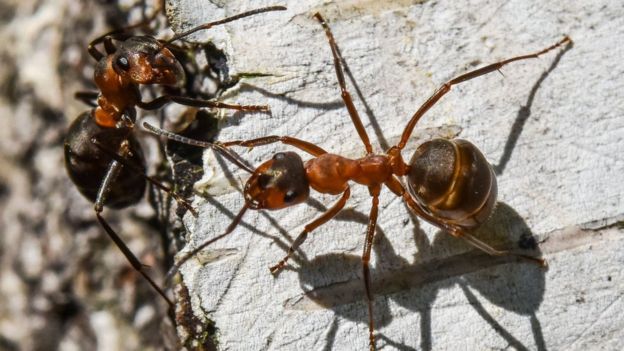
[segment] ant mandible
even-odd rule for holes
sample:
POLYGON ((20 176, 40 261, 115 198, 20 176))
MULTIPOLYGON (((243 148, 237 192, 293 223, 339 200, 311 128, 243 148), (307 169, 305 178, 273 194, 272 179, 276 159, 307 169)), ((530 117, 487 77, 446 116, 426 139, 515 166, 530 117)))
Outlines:
POLYGON ((536 57, 572 41, 566 36, 555 44, 538 52, 511 58, 468 72, 446 82, 418 109, 404 128, 400 141, 384 154, 374 154, 369 139, 346 86, 341 59, 333 34, 321 15, 317 12, 314 16, 324 28, 334 59, 334 65, 343 100, 367 153, 360 159, 350 159, 327 152, 317 145, 288 136, 268 136, 256 139, 211 143, 189 139, 144 123, 145 127, 152 132, 186 144, 212 148, 232 161, 232 155, 226 152, 230 146, 252 147, 279 142, 293 146, 313 156, 305 162, 296 152, 279 152, 255 169, 234 160, 239 167, 252 174, 244 186, 245 203, 224 233, 203 243, 181 257, 167 275, 168 280, 183 263, 207 246, 232 232, 248 209, 278 210, 301 203, 308 199, 311 188, 321 193, 342 196, 325 213, 306 225, 288 250, 287 255, 269 270, 275 275, 284 267, 291 256, 306 239, 309 233, 334 217, 344 206, 350 195, 349 180, 368 187, 372 200, 362 259, 365 292, 367 300, 370 350, 375 350, 373 303, 369 263, 378 215, 379 194, 383 185, 396 195, 402 198, 410 209, 420 217, 455 237, 464 239, 470 244, 490 255, 499 256, 515 256, 545 267, 547 262, 541 258, 494 248, 469 233, 481 225, 492 213, 497 199, 497 182, 493 169, 481 152, 469 141, 458 139, 433 139, 420 145, 407 164, 401 154, 420 118, 455 85, 498 70, 509 63, 536 57), (407 192, 399 177, 406 177, 407 192))
POLYGON ((170 306, 174 304, 145 271, 144 266, 111 227, 102 216, 103 206, 117 209, 126 207, 136 203, 143 197, 146 181, 171 194, 176 201, 196 215, 192 207, 168 188, 146 174, 145 160, 138 140, 133 134, 136 118, 136 107, 147 110, 155 110, 170 102, 196 107, 223 108, 244 111, 270 111, 267 105, 234 105, 211 100, 196 99, 171 95, 164 95, 147 102, 142 100, 139 86, 144 85, 176 85, 185 79, 182 67, 168 47, 174 42, 198 31, 264 12, 286 10, 284 6, 270 6, 249 11, 192 28, 167 40, 162 40, 149 36, 131 36, 115 45, 113 41, 123 36, 123 31, 108 33, 97 38, 88 45, 88 52, 97 62, 93 78, 100 92, 79 92, 75 95, 95 108, 81 114, 70 126, 64 142, 65 163, 68 174, 80 192, 93 203, 97 219, 106 232, 119 248, 135 270, 139 272, 170 306), (95 48, 100 42, 104 45, 105 54, 95 48))

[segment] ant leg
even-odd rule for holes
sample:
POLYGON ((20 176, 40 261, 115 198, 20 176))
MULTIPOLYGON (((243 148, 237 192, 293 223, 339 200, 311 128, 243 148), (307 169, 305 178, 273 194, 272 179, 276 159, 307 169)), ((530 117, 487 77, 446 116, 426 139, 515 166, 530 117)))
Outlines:
POLYGON ((286 136, 268 136, 260 138, 247 140, 239 140, 223 142, 219 142, 224 146, 229 147, 234 145, 251 148, 258 146, 267 145, 273 143, 280 142, 284 144, 294 146, 314 156, 319 156, 328 152, 316 145, 306 141, 292 137, 286 136))
POLYGON ((141 263, 138 259, 129 249, 123 241, 108 224, 101 215, 101 212, 96 211, 96 216, 99 222, 111 239, 112 239, 131 265, 137 271, 147 280, 152 287, 167 303, 171 307, 173 307, 173 303, 164 292, 151 278, 145 271, 146 266, 141 263))
POLYGON ((350 195, 350 188, 347 188, 343 193, 340 199, 329 209, 319 217, 306 225, 301 233, 296 238, 293 243, 289 248, 286 256, 275 265, 270 268, 271 273, 275 275, 285 266, 288 260, 292 255, 306 239, 308 234, 334 217, 344 206, 350 195))
POLYGON ((139 260, 130 250, 124 242, 108 224, 101 215, 107 194, 109 191, 111 182, 117 177, 121 169, 122 165, 116 161, 113 161, 110 166, 101 184, 95 203, 94 208, 97 219, 108 235, 113 241, 124 255, 133 268, 143 276, 157 293, 167 302, 170 307, 173 307, 173 303, 164 292, 151 278, 145 271, 145 266, 139 260))
POLYGON ((116 47, 113 42, 113 38, 110 36, 105 36, 103 42, 106 53, 108 55, 112 54, 116 52, 116 47))
POLYGON ((97 107, 97 102, 96 102, 99 95, 99 92, 91 91, 79 91, 74 94, 74 97, 78 100, 92 107, 97 107))
POLYGON ((374 351, 376 349, 374 332, 373 303, 373 295, 371 286, 371 282, 369 264, 372 246, 374 239, 378 213, 378 210, 380 187, 369 188, 372 196, 372 205, 369 217, 369 221, 362 258, 362 262, 365 290, 367 300, 369 325, 369 339, 370 351, 374 351))
MULTIPOLYGON (((125 158, 112 151, 107 148, 100 142, 95 138, 93 138, 92 141, 97 147, 106 153, 117 162, 126 167, 141 175, 144 179, 163 191, 169 194, 180 205, 184 207, 192 213, 194 217, 197 217, 198 215, 195 209, 184 199, 170 188, 160 182, 154 178, 150 176, 145 174, 142 168, 130 162, 125 158)), ((122 146, 123 148, 128 146, 122 146)))
POLYGON ((170 95, 164 95, 154 99, 154 100, 147 102, 142 101, 137 103, 140 108, 147 110, 159 109, 166 104, 173 102, 187 106, 197 107, 220 108, 244 111, 265 112, 269 112, 270 110, 269 106, 265 105, 242 105, 228 104, 216 101, 190 98, 170 95))
POLYGON ((103 41, 104 36, 97 38, 88 44, 87 50, 90 55, 97 61, 100 61, 105 55, 98 50, 95 46, 96 45, 102 41, 103 41))
POLYGON ((495 71, 499 71, 502 67, 512 62, 533 58, 535 58, 567 43, 572 43, 571 39, 566 35, 564 38, 555 44, 538 52, 526 55, 518 56, 489 65, 466 73, 448 81, 441 86, 416 112, 406 126, 404 130, 400 141, 396 146, 399 150, 403 149, 412 133, 413 129, 420 118, 448 92, 449 92, 452 86, 469 80, 495 71))
POLYGON ((468 243, 486 253, 493 256, 514 256, 531 262, 543 267, 547 267, 547 263, 545 259, 522 254, 514 253, 507 250, 499 250, 492 247, 460 228, 456 226, 444 223, 439 219, 437 219, 427 213, 411 196, 408 192, 405 192, 404 188, 401 186, 402 193, 396 195, 402 196, 402 197, 410 209, 419 216, 428 222, 434 225, 456 237, 466 240, 468 243))
POLYGON ((366 149, 367 154, 372 154, 372 147, 369 138, 358 113, 355 107, 351 96, 346 87, 341 60, 340 53, 330 28, 329 27, 320 13, 316 13, 314 16, 320 23, 324 29, 330 45, 334 59, 334 64, 337 77, 341 92, 342 99, 345 103, 353 123, 366 149))
POLYGON ((511 253, 510 251, 506 250, 499 250, 492 247, 465 231, 460 228, 456 227, 451 227, 450 234, 463 239, 473 246, 492 256, 515 256, 536 264, 542 267, 547 267, 547 263, 545 259, 531 256, 527 255, 511 253))

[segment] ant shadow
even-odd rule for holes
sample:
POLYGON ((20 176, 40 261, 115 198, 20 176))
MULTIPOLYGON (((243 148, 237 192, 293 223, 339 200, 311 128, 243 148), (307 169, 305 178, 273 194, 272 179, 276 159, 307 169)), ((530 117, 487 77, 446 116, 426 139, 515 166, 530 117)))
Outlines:
POLYGON ((564 54, 573 47, 573 43, 570 42, 558 53, 550 66, 540 77, 533 86, 526 101, 525 105, 520 108, 517 114, 504 147, 503 152, 498 163, 493 167, 496 175, 501 175, 511 157, 511 155, 523 130, 525 124, 531 115, 531 108, 536 94, 542 84, 554 69, 556 68, 564 54))
MULTIPOLYGON (((431 328, 432 306, 439 291, 459 286, 471 306, 508 344, 519 350, 528 350, 526 346, 501 325, 487 311, 473 292, 475 290, 491 303, 512 312, 529 317, 538 351, 546 349, 540 323, 535 314, 543 299, 545 284, 544 269, 519 261, 514 257, 494 257, 474 250, 462 253, 449 255, 449 251, 460 251, 468 245, 439 230, 432 241, 415 225, 414 238, 418 250, 412 263, 397 255, 382 229, 378 228, 374 246, 377 263, 371 271, 373 289, 375 298, 374 317, 378 330, 392 322, 388 299, 392 297, 395 303, 420 314, 420 349, 429 350, 433 348, 431 328)), ((368 319, 362 276, 353 279, 353 272, 361 272, 361 256, 347 254, 320 255, 305 263, 297 270, 301 284, 307 298, 324 307, 331 308, 340 317, 366 324, 368 319), (323 285, 319 286, 319 280, 323 280, 323 285)), ((512 208, 500 202, 493 215, 474 235, 497 247, 529 249, 537 254, 537 246, 528 226, 512 208)), ((336 317, 327 333, 326 351, 332 349, 339 325, 336 317)), ((415 348, 396 342, 378 332, 378 339, 399 350, 414 350, 415 348)), ((365 222, 368 216, 351 212, 342 217, 351 217, 357 222, 365 222)), ((412 221, 417 223, 416 217, 412 215, 412 221)))
POLYGON ((309 108, 322 109, 327 111, 331 110, 335 110, 344 108, 344 103, 342 100, 338 100, 331 102, 315 102, 292 98, 281 93, 275 93, 270 91, 248 83, 243 82, 239 83, 239 92, 255 92, 259 93, 264 96, 272 99, 279 100, 291 105, 295 105, 299 107, 305 108, 309 108))
MULTIPOLYGON (((417 217, 408 211, 414 226, 414 237, 417 249, 413 263, 397 255, 382 228, 378 226, 374 246, 377 263, 371 270, 373 290, 375 295, 374 316, 378 330, 392 322, 388 300, 391 295, 395 303, 420 314, 420 348, 427 351, 433 348, 431 328, 432 307, 439 291, 458 286, 468 302, 487 324, 511 346, 520 350, 528 350, 527 346, 499 323, 483 306, 474 291, 494 305, 529 318, 534 338, 535 347, 539 350, 546 350, 542 329, 536 313, 543 299, 545 287, 545 270, 532 265, 519 263, 512 257, 494 257, 475 251, 449 255, 448 251, 460 251, 466 244, 441 231, 436 233, 432 241, 419 229, 417 217)), ((330 308, 341 317, 366 324, 368 316, 365 302, 364 285, 361 276, 354 277, 354 272, 361 272, 361 256, 346 254, 330 254, 317 256, 309 261, 301 249, 291 258, 300 264, 295 270, 289 264, 286 269, 296 271, 306 297, 320 305, 330 308)), ((499 203, 491 218, 473 234, 496 247, 528 249, 538 253, 537 244, 529 228, 515 210, 503 203, 499 203)), ((550 66, 533 85, 526 103, 517 113, 498 164, 494 168, 497 175, 502 174, 511 156, 530 114, 535 96, 541 85, 558 64, 561 58, 573 46, 569 43, 555 58, 550 66)), ((346 73, 363 105, 372 127, 383 149, 388 149, 389 145, 381 131, 380 125, 366 101, 347 64, 340 54, 346 73)), ((257 91, 264 95, 304 107, 335 109, 344 107, 343 102, 317 103, 301 101, 242 83, 239 89, 257 91)), ((345 209, 334 219, 368 224, 368 215, 345 209)), ((286 252, 290 245, 277 236, 270 235, 243 221, 240 225, 264 237, 269 238, 286 252)), ((331 350, 339 328, 339 318, 335 318, 327 332, 326 350, 331 350)), ((402 350, 414 350, 415 348, 395 342, 378 331, 378 339, 384 341, 386 345, 402 350)), ((260 211, 287 241, 293 242, 292 236, 264 211, 260 211)), ((232 219, 236 215, 206 195, 205 199, 232 219)), ((314 199, 307 204, 324 212, 325 206, 314 199)), ((226 178, 235 179, 230 172, 226 178)), ((221 169, 228 170, 223 163, 221 169)))
MULTIPOLYGON (((535 346, 539 350, 546 350, 542 327, 535 314, 543 299, 545 284, 545 271, 532 265, 509 265, 516 258, 488 256, 482 253, 471 252, 439 259, 430 257, 438 257, 450 247, 464 244, 441 231, 436 234, 432 243, 419 228, 415 215, 408 211, 415 226, 415 240, 418 250, 414 264, 410 264, 395 253, 382 229, 378 227, 374 247, 378 265, 371 270, 375 300, 374 305, 376 326, 380 328, 391 322, 387 298, 391 294, 412 289, 414 294, 397 296, 394 302, 420 314, 420 349, 432 350, 431 319, 431 307, 439 290, 452 287, 457 284, 472 307, 508 344, 519 350, 528 350, 526 346, 501 325, 487 311, 474 293, 474 288, 491 303, 518 314, 528 316, 534 337, 535 346), (493 276, 477 272, 482 269, 505 265, 505 273, 493 276), (509 295, 509 287, 513 288, 513 293, 509 295)), ((301 266, 298 271, 302 288, 308 298, 322 306, 332 308, 339 316, 367 324, 367 314, 362 278, 351 279, 352 272, 361 271, 361 257, 353 255, 330 254, 318 256, 301 266), (332 281, 318 288, 319 278, 326 280, 329 273, 332 281)), ((497 247, 511 247, 508 241, 515 241, 517 247, 537 251, 537 244, 530 230, 522 218, 508 205, 500 203, 491 217, 474 235, 497 247), (496 233, 509 233, 506 245, 501 245, 500 240, 492 240, 496 233)), ((511 129, 499 162, 493 167, 497 175, 502 174, 513 152, 526 122, 531 115, 531 109, 536 93, 549 75, 557 66, 563 56, 574 45, 570 42, 555 58, 550 66, 533 85, 526 103, 518 112, 511 129)), ((346 62, 338 50, 344 69, 363 105, 372 127, 383 149, 388 149, 389 145, 383 134, 375 116, 365 99, 346 62)), ((338 320, 336 317, 327 333, 327 342, 324 349, 331 350, 338 331, 338 320)), ((366 224, 369 217, 352 211, 343 211, 336 219, 351 217, 350 220, 366 224)), ((399 350, 414 350, 414 348, 393 341, 379 332, 378 339, 399 350)))

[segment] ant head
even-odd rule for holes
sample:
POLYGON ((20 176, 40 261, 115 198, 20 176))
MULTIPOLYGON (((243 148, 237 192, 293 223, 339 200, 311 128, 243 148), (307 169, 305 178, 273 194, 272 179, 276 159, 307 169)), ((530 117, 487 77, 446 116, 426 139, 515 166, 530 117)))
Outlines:
POLYGON ((273 210, 288 207, 305 201, 309 196, 309 186, 303 162, 299 155, 293 152, 284 152, 275 154, 273 158, 259 166, 254 172, 245 185, 244 194, 246 203, 250 208, 257 209, 269 209, 273 210))
POLYGON ((123 78, 135 84, 153 84, 176 85, 184 80, 184 72, 182 67, 170 50, 154 38, 146 36, 136 36, 123 41, 112 55, 112 65, 115 72, 123 78))

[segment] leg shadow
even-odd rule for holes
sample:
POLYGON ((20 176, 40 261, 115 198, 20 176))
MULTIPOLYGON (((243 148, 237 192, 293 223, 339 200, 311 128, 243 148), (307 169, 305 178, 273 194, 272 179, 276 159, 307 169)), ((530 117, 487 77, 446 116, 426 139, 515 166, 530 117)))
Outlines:
POLYGON ((531 108, 536 94, 542 84, 553 70, 557 67, 563 55, 572 48, 573 44, 569 43, 563 50, 558 53, 551 65, 540 77, 531 89, 529 96, 524 106, 521 107, 512 126, 504 148, 503 153, 497 165, 494 166, 495 173, 498 175, 502 174, 508 162, 520 136, 526 122, 531 115, 531 108))

